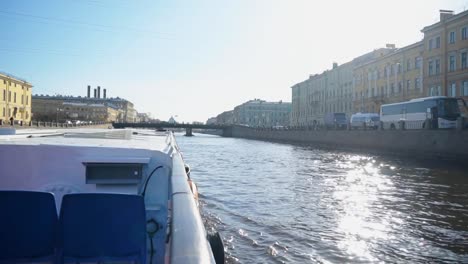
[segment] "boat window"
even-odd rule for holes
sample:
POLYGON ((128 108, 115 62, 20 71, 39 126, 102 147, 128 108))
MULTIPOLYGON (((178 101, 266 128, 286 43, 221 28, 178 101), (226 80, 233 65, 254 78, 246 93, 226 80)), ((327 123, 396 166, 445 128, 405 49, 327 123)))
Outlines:
POLYGON ((89 184, 137 184, 141 182, 142 176, 142 164, 124 163, 86 163, 86 183, 89 184))

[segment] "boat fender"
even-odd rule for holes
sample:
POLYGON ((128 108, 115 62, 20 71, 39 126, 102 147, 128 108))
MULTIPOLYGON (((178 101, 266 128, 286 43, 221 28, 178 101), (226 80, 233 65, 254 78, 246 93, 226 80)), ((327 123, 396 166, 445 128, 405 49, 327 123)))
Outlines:
POLYGON ((189 178, 188 183, 190 188, 194 197, 194 198, 197 202, 198 204, 198 189, 195 183, 190 179, 189 178))
POLYGON ((191 170, 190 166, 188 164, 184 164, 186 175, 187 173, 188 178, 190 178, 190 174, 191 170))
POLYGON ((207 238, 210 244, 212 251, 216 264, 224 264, 225 259, 225 255, 223 242, 219 232, 214 232, 216 233, 209 234, 208 233, 207 238))

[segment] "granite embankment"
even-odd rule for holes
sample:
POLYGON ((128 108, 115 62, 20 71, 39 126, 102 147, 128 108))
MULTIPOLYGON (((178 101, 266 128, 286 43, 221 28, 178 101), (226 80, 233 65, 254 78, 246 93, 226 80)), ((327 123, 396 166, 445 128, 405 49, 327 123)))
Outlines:
POLYGON ((468 160, 468 130, 459 131, 457 130, 354 130, 350 131, 344 130, 278 130, 260 129, 238 126, 234 126, 229 133, 232 137, 271 141, 275 141, 296 143, 332 149, 350 150, 368 153, 376 153, 389 154, 414 158, 433 159, 444 159, 464 162, 468 160))

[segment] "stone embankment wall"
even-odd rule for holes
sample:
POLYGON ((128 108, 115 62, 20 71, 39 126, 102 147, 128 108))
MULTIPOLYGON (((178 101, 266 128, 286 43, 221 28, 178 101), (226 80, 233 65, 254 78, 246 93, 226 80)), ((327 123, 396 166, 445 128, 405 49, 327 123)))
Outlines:
POLYGON ((413 158, 422 158, 454 160, 464 162, 468 162, 468 130, 350 130, 279 130, 257 129, 246 127, 234 126, 230 132, 230 136, 235 137, 271 141, 278 141, 298 143, 320 147, 336 149, 353 150, 369 153, 375 153, 394 154, 400 156, 409 156, 413 158))
POLYGON ((205 134, 212 135, 222 136, 223 135, 223 131, 221 130, 213 130, 207 129, 203 129, 201 130, 194 130, 195 133, 205 134))

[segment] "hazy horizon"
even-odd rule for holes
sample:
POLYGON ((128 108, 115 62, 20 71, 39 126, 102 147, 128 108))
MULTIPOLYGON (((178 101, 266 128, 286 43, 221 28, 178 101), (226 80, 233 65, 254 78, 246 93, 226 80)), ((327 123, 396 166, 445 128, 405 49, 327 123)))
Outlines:
POLYGON ((308 78, 309 74, 320 73, 331 68, 333 61, 342 64, 358 56, 391 43, 401 48, 422 39, 421 28, 439 21, 439 9, 453 10, 457 13, 464 11, 468 3, 462 0, 394 1, 390 4, 383 1, 281 1, 277 0, 201 1, 143 1, 107 0, 21 1, 6 0, 0 13, 0 22, 5 29, 0 38, 0 70, 23 78, 33 84, 33 94, 86 95, 87 86, 106 88, 108 96, 125 98, 133 102, 138 112, 151 112, 154 117, 165 121, 176 114, 180 122, 205 121, 209 118, 251 99, 258 98, 270 101, 291 101, 291 86, 308 78))

